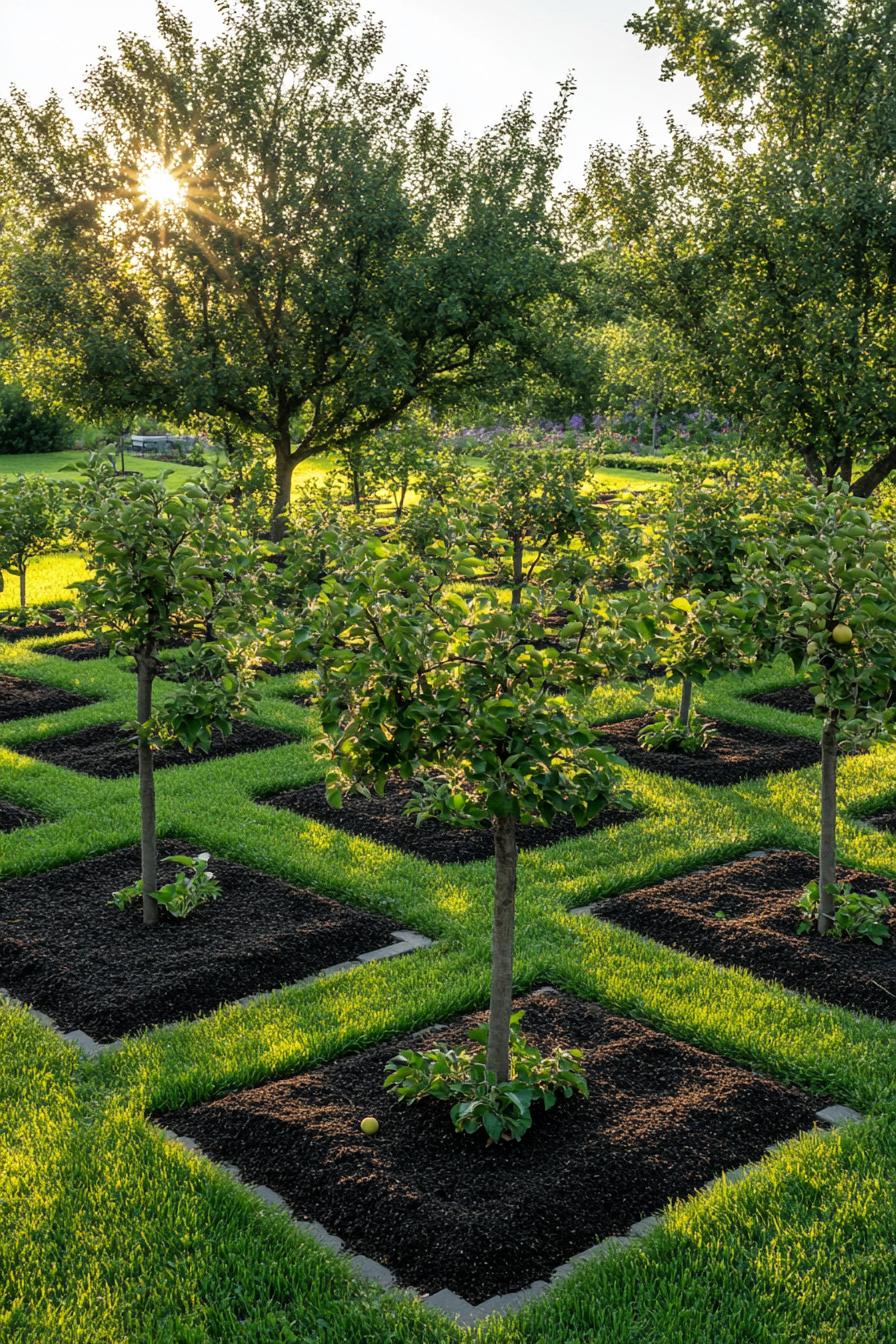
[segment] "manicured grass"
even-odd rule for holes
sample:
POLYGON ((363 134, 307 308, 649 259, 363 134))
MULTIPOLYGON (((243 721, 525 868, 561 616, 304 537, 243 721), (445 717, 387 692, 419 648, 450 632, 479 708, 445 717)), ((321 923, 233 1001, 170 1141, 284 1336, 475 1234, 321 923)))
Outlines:
MULTIPOLYGON (((159 815, 162 832, 385 914, 438 940, 434 947, 131 1038, 120 1051, 87 1063, 16 1009, 0 1008, 0 1337, 16 1344, 199 1344, 238 1341, 391 1341, 424 1344, 465 1338, 409 1300, 372 1289, 207 1163, 166 1144, 145 1122, 145 1113, 290 1072, 486 1002, 491 863, 443 868, 264 805, 258 798, 319 777, 309 738, 315 715, 285 698, 304 677, 267 681, 256 718, 302 739, 270 751, 159 772, 159 815)), ((800 997, 740 971, 716 967, 568 910, 610 893, 773 844, 813 849, 817 838, 817 769, 712 791, 627 769, 640 820, 523 855, 520 868, 517 987, 550 982, 773 1075, 868 1113, 868 1121, 835 1135, 807 1135, 787 1145, 741 1185, 717 1188, 678 1205, 662 1228, 633 1250, 582 1269, 519 1317, 487 1324, 467 1337, 495 1344, 741 1344, 745 1341, 870 1344, 896 1336, 896 1182, 896 1033, 891 1025, 800 997)), ((0 669, 102 697, 98 703, 41 721, 18 721, 0 726, 0 793, 47 815, 47 823, 0 837, 0 879, 132 843, 138 838, 136 780, 98 781, 29 760, 19 749, 30 737, 133 716, 134 679, 121 661, 73 664, 52 657, 52 641, 0 646, 0 669)), ((896 875, 896 837, 864 828, 855 817, 896 798, 896 748, 885 748, 842 764, 842 858, 854 865, 896 875)), ((818 721, 749 703, 744 696, 793 679, 781 662, 754 676, 724 678, 697 696, 705 713, 817 738, 818 721)), ((609 720, 644 707, 635 686, 597 692, 582 712, 609 720)), ((674 692, 661 684, 660 702, 673 703, 674 692)))

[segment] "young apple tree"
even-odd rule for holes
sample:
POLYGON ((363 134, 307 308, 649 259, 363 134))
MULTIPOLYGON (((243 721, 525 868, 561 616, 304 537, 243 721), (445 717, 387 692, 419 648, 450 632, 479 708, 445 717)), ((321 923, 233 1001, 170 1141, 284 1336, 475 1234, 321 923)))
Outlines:
POLYGON ((656 627, 653 639, 654 654, 669 678, 681 685, 678 712, 662 714, 642 730, 643 746, 699 752, 710 740, 707 728, 692 711, 693 687, 715 674, 750 664, 761 649, 755 632, 754 609, 759 595, 744 585, 739 574, 746 538, 756 524, 759 486, 751 498, 750 489, 735 477, 704 477, 698 466, 683 471, 664 493, 657 498, 648 535, 646 570, 654 598, 656 627))
POLYGON ((230 733, 232 718, 248 707, 260 640, 257 630, 265 572, 258 550, 235 525, 224 481, 192 481, 170 491, 165 478, 117 477, 110 459, 93 458, 80 497, 79 535, 86 548, 92 577, 77 584, 80 622, 119 653, 131 655, 136 663, 136 715, 141 827, 141 886, 144 922, 153 926, 159 918, 154 760, 154 752, 168 741, 177 740, 188 749, 209 750, 212 732, 230 733), (160 674, 177 682, 172 695, 153 708, 153 685, 160 674))
POLYGON ((474 573, 479 562, 468 541, 466 560, 459 564, 454 550, 437 541, 422 557, 371 540, 341 566, 342 578, 325 583, 310 626, 320 651, 321 709, 328 798, 338 808, 345 792, 372 788, 381 794, 391 773, 416 780, 419 792, 411 806, 419 815, 459 826, 491 826, 495 860, 490 1003, 486 1064, 491 1086, 502 1087, 512 1081, 511 1012, 519 825, 548 825, 561 814, 584 826, 601 811, 617 784, 614 756, 598 743, 598 732, 571 719, 568 705, 550 692, 553 683, 590 686, 596 676, 623 673, 639 637, 634 615, 613 609, 609 599, 593 589, 575 590, 565 584, 529 583, 512 606, 498 589, 480 589, 473 598, 462 598, 449 586, 456 571, 474 573), (561 607, 567 622, 558 629, 549 619, 561 607))
POLYGON ((766 604, 765 624, 780 648, 789 653, 796 667, 804 669, 815 698, 815 714, 822 719, 821 816, 817 894, 817 926, 821 934, 832 930, 842 889, 836 878, 837 763, 842 746, 894 735, 893 687, 896 682, 896 587, 890 551, 891 529, 872 515, 862 499, 851 496, 845 482, 835 482, 797 497, 775 527, 749 544, 748 574, 766 604))
POLYGON ((58 544, 63 528, 63 487, 42 475, 7 477, 0 482, 0 571, 6 570, 18 578, 20 609, 26 609, 26 575, 28 567, 37 556, 50 550, 58 544))
POLYGON ((533 581, 548 554, 555 566, 559 556, 580 551, 583 559, 587 550, 607 545, 609 538, 624 530, 621 514, 594 500, 587 489, 588 463, 584 453, 571 449, 556 450, 533 447, 513 441, 497 441, 490 450, 486 471, 466 482, 469 499, 475 510, 480 538, 477 546, 487 558, 496 562, 496 575, 510 583, 512 606, 520 606, 525 586, 533 581))

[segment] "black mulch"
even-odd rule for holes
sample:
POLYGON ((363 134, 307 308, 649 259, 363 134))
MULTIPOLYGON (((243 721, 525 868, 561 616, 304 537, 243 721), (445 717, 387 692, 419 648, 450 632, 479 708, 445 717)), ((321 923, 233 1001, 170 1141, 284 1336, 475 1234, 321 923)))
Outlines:
POLYGON ((0 797, 0 833, 13 831, 21 827, 40 824, 42 818, 36 813, 0 797))
MULTIPOLYGON (((896 1019, 896 936, 879 947, 866 940, 841 940, 814 932, 799 936, 796 931, 801 918, 796 902, 803 888, 817 876, 817 861, 812 855, 791 851, 773 851, 762 857, 748 857, 599 901, 592 907, 595 915, 686 952, 711 958, 721 964, 743 968, 761 977, 822 1000, 889 1019, 896 1019)), ((877 875, 841 869, 837 875, 865 893, 881 889, 896 897, 896 884, 877 875)), ((887 919, 896 935, 896 910, 887 919)))
MULTIPOLYGON (((102 778, 119 778, 137 773, 137 754, 133 740, 114 723, 94 726, 69 734, 25 744, 16 748, 23 753, 53 764, 102 778)), ((155 752, 155 769, 185 764, 199 764, 208 759, 218 759, 281 745, 294 740, 284 733, 239 719, 228 737, 215 733, 209 754, 197 749, 192 753, 177 745, 155 752)))
POLYGON ((811 715, 815 708, 814 698, 808 686, 798 685, 778 689, 770 692, 759 693, 748 697, 751 703, 764 705, 798 714, 811 715))
MULTIPOLYGON (((210 1011, 222 1003, 297 981, 326 967, 389 944, 396 926, 391 920, 343 905, 237 863, 212 860, 210 866, 222 887, 222 896, 178 920, 163 912, 157 928, 144 927, 139 900, 122 912, 109 904, 111 893, 140 878, 138 846, 0 883, 0 956, 4 988, 50 1014, 64 1030, 80 1028, 99 1040, 210 1011)), ((196 842, 168 840, 160 846, 164 855, 198 852, 196 842)), ((174 865, 160 864, 160 881, 171 880, 177 872, 174 865)))
POLYGON ((879 830, 896 833, 896 809, 892 808, 862 819, 868 824, 879 830))
POLYGON ((66 641, 38 650, 41 652, 73 662, 87 661, 108 656, 110 651, 107 643, 90 637, 79 640, 66 641))
POLYGON ((86 705, 91 702, 81 695, 28 679, 0 673, 0 722, 6 722, 22 718, 55 713, 86 705))
POLYGON ((64 633, 69 627, 65 623, 64 613, 58 609, 47 609, 42 613, 46 618, 43 622, 22 626, 4 619, 0 615, 0 639, 15 642, 21 640, 64 633))
POLYGON ((821 747, 810 739, 767 732, 756 728, 712 720, 718 732, 705 751, 695 754, 658 749, 646 750, 638 744, 638 732, 653 716, 646 715, 600 726, 600 734, 630 765, 649 772, 668 776, 707 786, 726 786, 778 771, 794 770, 818 763, 821 747))
MULTIPOLYGON (((271 806, 288 810, 351 834, 365 837, 436 863, 463 863, 491 858, 494 851, 491 831, 487 824, 480 827, 459 827, 428 819, 419 824, 403 810, 415 789, 410 781, 391 780, 382 797, 351 795, 345 798, 341 810, 329 806, 323 783, 314 783, 260 800, 271 806)), ((562 817, 550 826, 520 826, 517 841, 522 849, 542 848, 593 831, 636 819, 640 813, 609 806, 588 826, 579 829, 570 818, 562 817)))
POLYGON ((457 1135, 445 1104, 429 1100, 407 1107, 383 1092, 383 1065, 402 1044, 423 1048, 438 1042, 458 1043, 482 1013, 458 1020, 449 1027, 340 1058, 304 1074, 246 1089, 160 1117, 162 1124, 194 1138, 211 1157, 236 1164, 243 1178, 276 1189, 300 1217, 317 1220, 354 1250, 386 1263, 401 1283, 429 1293, 447 1287, 475 1302, 546 1277, 565 1259, 661 1208, 669 1199, 687 1197, 716 1174, 762 1157, 766 1147, 809 1127, 823 1102, 566 993, 536 993, 523 998, 525 1034, 543 1051, 574 1046, 582 1049, 591 1098, 561 1099, 549 1113, 537 1106, 533 1128, 521 1141, 487 1146, 483 1135, 457 1135), (371 1113, 382 1126, 373 1138, 362 1135, 358 1122, 371 1113))

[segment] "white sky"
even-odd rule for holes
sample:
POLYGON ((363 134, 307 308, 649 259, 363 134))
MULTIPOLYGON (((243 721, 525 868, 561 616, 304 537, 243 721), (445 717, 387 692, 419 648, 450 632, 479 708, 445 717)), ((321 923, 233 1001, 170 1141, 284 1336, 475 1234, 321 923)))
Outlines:
MULTIPOLYGON (((430 72, 430 102, 451 108, 458 130, 476 133, 492 121, 524 91, 531 91, 541 112, 550 105, 558 82, 572 68, 579 84, 568 134, 564 176, 574 180, 581 172, 590 144, 599 139, 630 144, 640 115, 653 138, 662 138, 667 109, 683 120, 695 94, 689 82, 659 83, 660 52, 647 53, 623 27, 628 16, 647 7, 649 0, 369 0, 363 4, 386 23, 386 66, 401 64, 430 72)), ((113 45, 119 29, 154 32, 154 0, 0 0, 0 97, 15 83, 38 99, 54 88, 67 93, 75 87, 101 47, 113 45)), ((213 0, 179 0, 200 37, 212 35, 218 22, 213 0)))

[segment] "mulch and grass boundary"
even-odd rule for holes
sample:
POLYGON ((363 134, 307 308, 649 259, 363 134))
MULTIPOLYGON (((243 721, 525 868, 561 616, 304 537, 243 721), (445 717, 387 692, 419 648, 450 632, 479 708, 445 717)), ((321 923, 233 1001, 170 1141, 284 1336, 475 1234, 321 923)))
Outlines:
MULTIPOLYGON (((419 1344, 459 1339, 455 1325, 435 1319, 412 1301, 367 1287, 331 1255, 197 1159, 170 1150, 147 1129, 145 1115, 293 1072, 486 1003, 490 863, 452 871, 263 807, 254 799, 320 778, 309 740, 315 714, 288 701, 305 686, 300 675, 266 683, 255 719, 299 738, 273 751, 160 772, 160 828, 223 855, 381 913, 439 940, 438 945, 388 962, 371 963, 128 1040, 120 1050, 86 1061, 13 1006, 0 1011, 4 1143, 17 1155, 0 1180, 5 1203, 2 1245, 10 1269, 0 1310, 9 1340, 176 1344, 196 1340, 327 1338, 419 1344), (64 1263, 50 1258, 40 1220, 50 1218, 64 1263), (129 1288, 137 1274, 146 1287, 138 1303, 129 1288)), ((520 990, 545 981, 870 1115, 841 1133, 796 1139, 730 1191, 725 1184, 671 1209, 662 1225, 623 1253, 583 1265, 522 1313, 477 1327, 488 1344, 569 1344, 571 1330, 602 1344, 736 1344, 761 1329, 777 1338, 880 1338, 896 1328, 896 1273, 887 1253, 896 1235, 896 1197, 889 1177, 896 1159, 896 1048, 892 1028, 614 929, 570 917, 568 911, 612 893, 773 845, 813 851, 816 840, 816 769, 715 790, 627 772, 644 820, 526 855, 521 866, 517 981, 520 990), (830 1268, 822 1293, 809 1282, 822 1238, 830 1268)), ((135 782, 94 780, 27 759, 17 750, 35 724, 25 721, 0 727, 0 794, 47 819, 0 838, 0 877, 42 869, 136 841, 135 782)), ((53 717, 41 730, 51 734, 132 716, 133 678, 112 659, 72 665, 24 641, 0 647, 1 669, 98 697, 94 704, 53 717)), ((857 821, 896 800, 896 750, 884 749, 842 762, 842 858, 855 868, 896 876, 896 838, 857 821)), ((780 664, 753 677, 722 679, 697 697, 704 713, 818 740, 817 720, 749 703, 746 695, 788 683, 780 664)), ((618 688, 593 697, 596 717, 619 718, 643 708, 635 688, 618 688)))

